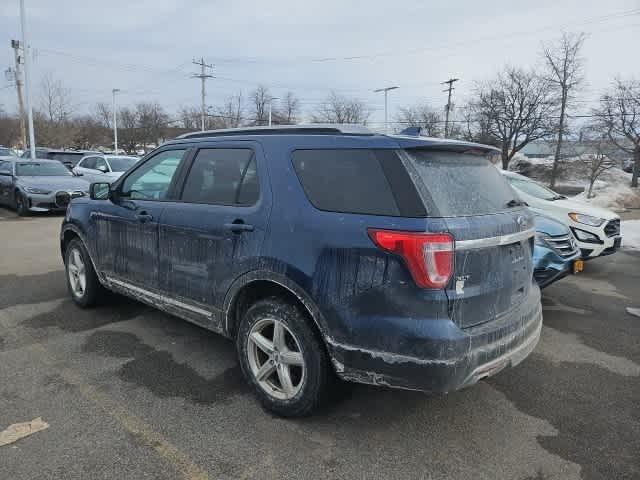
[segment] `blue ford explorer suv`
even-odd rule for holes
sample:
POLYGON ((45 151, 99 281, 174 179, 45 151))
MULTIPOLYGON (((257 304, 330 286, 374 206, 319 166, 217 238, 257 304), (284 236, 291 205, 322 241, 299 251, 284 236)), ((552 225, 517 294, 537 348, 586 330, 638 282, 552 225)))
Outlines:
POLYGON ((74 199, 69 206, 60 237, 70 295, 81 308, 93 305, 105 288, 132 297, 234 339, 244 375, 265 407, 285 417, 308 414, 326 397, 335 376, 356 382, 441 393, 468 386, 524 359, 538 343, 542 321, 539 289, 533 279, 534 217, 487 158, 496 152, 491 147, 463 142, 405 136, 383 136, 355 126, 300 126, 215 131, 188 134, 165 144, 149 154, 113 184, 93 183, 90 198, 74 199))

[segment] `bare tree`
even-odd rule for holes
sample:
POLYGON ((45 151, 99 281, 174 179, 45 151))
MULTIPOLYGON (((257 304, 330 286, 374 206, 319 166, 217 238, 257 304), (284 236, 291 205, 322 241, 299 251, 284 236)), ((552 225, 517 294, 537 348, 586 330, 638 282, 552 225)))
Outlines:
POLYGON ((587 191, 587 198, 593 198, 593 187, 597 179, 606 171, 615 166, 615 164, 611 159, 612 145, 606 132, 603 132, 597 121, 588 125, 581 130, 580 135, 582 142, 587 143, 592 147, 593 153, 586 154, 582 159, 586 167, 589 183, 587 191))
POLYGON ((221 125, 221 128, 236 128, 241 126, 244 120, 245 110, 243 92, 237 92, 239 93, 227 97, 221 108, 215 110, 217 118, 221 125))
POLYGON ((50 72, 49 74, 45 75, 41 83, 42 96, 41 101, 43 111, 47 116, 49 121, 58 124, 62 123, 68 120, 72 113, 71 92, 67 87, 65 87, 61 80, 54 78, 50 72))
POLYGON ((550 183, 552 189, 555 185, 562 149, 566 125, 566 112, 575 92, 583 80, 583 70, 584 60, 579 56, 586 36, 582 33, 576 35, 564 33, 561 38, 552 44, 543 46, 543 53, 547 71, 545 76, 546 80, 554 86, 559 97, 559 119, 557 127, 557 137, 555 154, 550 183))
POLYGON ((18 116, 12 116, 6 113, 0 108, 0 145, 12 146, 18 144, 20 137, 20 133, 19 120, 18 116))
POLYGON ((276 113, 277 123, 288 125, 293 125, 297 123, 300 110, 300 102, 293 92, 287 92, 280 101, 279 109, 276 113))
POLYGON ((401 128, 412 127, 421 127, 422 132, 425 136, 438 137, 442 135, 443 129, 443 125, 441 115, 429 105, 425 104, 411 106, 401 107, 395 121, 401 124, 401 128))
POLYGON ((631 186, 638 187, 638 178, 640 174, 640 81, 616 79, 610 91, 603 95, 600 100, 600 105, 594 114, 610 140, 621 150, 633 155, 634 161, 631 186))
POLYGON ((130 154, 135 154, 138 146, 141 142, 138 126, 138 115, 135 109, 127 107, 121 107, 118 112, 118 126, 119 148, 130 154))
POLYGON ((98 123, 106 128, 112 128, 112 111, 111 107, 108 103, 104 102, 97 102, 93 109, 93 117, 98 123))
MULTIPOLYGON (((188 129, 193 130, 197 130, 201 128, 201 110, 195 107, 186 107, 184 106, 179 109, 177 114, 180 121, 182 127, 188 129)), ((209 128, 206 121, 208 119, 205 119, 205 128, 208 129, 209 128)))
POLYGON ((266 86, 260 85, 250 94, 251 106, 251 111, 250 115, 252 119, 252 123, 255 125, 267 125, 268 121, 268 112, 269 104, 272 100, 272 96, 266 86))
POLYGON ((136 105, 136 110, 141 143, 144 149, 149 145, 155 145, 165 140, 165 130, 168 120, 168 116, 161 105, 156 102, 141 102, 136 105))
POLYGON ((340 95, 335 92, 331 92, 327 99, 317 107, 316 111, 312 115, 312 121, 322 123, 334 123, 343 124, 347 123, 356 124, 366 124, 371 112, 364 102, 358 99, 350 98, 340 95))
POLYGON ((503 169, 507 169, 510 161, 515 154, 531 142, 548 136, 551 129, 549 117, 553 107, 549 97, 550 93, 549 83, 533 72, 511 67, 507 67, 492 80, 476 85, 476 99, 471 105, 471 111, 479 125, 484 129, 494 144, 500 148, 503 169))

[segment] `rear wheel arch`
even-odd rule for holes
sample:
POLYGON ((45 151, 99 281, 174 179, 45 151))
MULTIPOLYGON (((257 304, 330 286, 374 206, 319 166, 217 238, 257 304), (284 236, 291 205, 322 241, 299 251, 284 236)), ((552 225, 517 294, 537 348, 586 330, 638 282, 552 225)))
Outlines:
POLYGON ((278 297, 296 306, 307 315, 311 322, 322 343, 327 346, 328 327, 322 313, 307 293, 293 281, 276 273, 260 271, 261 272, 251 272, 236 279, 226 294, 223 306, 224 322, 224 331, 229 337, 234 338, 243 315, 252 304, 261 299, 272 297, 278 297))

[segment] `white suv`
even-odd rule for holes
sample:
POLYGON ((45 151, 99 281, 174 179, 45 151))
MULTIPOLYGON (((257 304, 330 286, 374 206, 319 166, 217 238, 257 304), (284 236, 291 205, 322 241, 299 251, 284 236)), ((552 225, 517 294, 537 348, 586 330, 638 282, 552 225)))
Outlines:
POLYGON ((620 247, 622 238, 620 234, 620 217, 609 210, 570 200, 527 177, 511 172, 500 170, 516 191, 521 199, 531 206, 539 209, 549 216, 565 224, 570 228, 577 240, 584 259, 586 259, 613 253, 620 247))

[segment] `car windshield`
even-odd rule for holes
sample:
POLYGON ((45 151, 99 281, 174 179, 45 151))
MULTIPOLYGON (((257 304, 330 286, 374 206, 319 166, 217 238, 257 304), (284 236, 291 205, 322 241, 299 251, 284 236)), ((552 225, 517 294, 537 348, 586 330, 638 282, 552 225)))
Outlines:
POLYGON ((108 160, 109 163, 113 172, 123 172, 127 170, 136 163, 138 159, 134 157, 110 157, 108 160))
POLYGON ((19 176, 72 176, 72 174, 63 164, 56 162, 38 162, 33 161, 29 162, 18 163, 16 166, 16 174, 19 176))
POLYGON ((508 180, 513 187, 527 194, 543 200, 554 200, 560 197, 560 195, 553 191, 531 180, 515 177, 507 176, 508 180))

